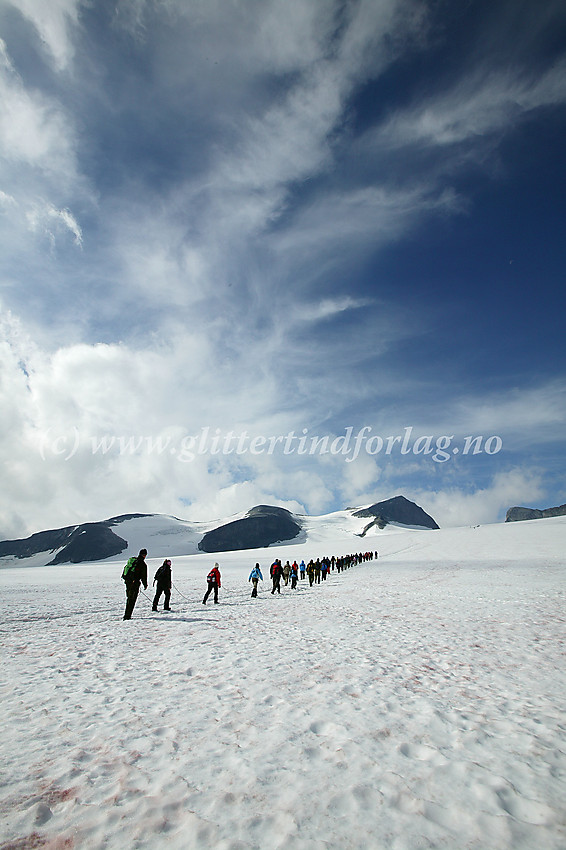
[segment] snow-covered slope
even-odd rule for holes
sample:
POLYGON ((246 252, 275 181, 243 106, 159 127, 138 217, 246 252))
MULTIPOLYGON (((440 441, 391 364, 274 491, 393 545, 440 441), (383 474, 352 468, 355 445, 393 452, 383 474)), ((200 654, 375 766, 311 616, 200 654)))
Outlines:
MULTIPOLYGON (((173 612, 151 612, 151 589, 139 597, 132 621, 124 622, 121 562, 0 570, 0 632, 3 644, 0 821, 1 847, 166 850, 407 850, 437 847, 453 850, 562 850, 566 845, 565 630, 566 518, 425 532, 388 528, 378 536, 380 559, 363 563, 310 588, 307 580, 271 595, 267 567, 275 556, 297 558, 351 552, 351 518, 343 513, 313 522, 309 541, 279 548, 173 557, 173 612), (216 558, 222 571, 221 604, 202 606, 206 574, 216 558), (250 598, 249 571, 257 559, 266 577, 257 599, 250 598)), ((150 579, 165 553, 159 526, 150 548, 150 579)), ((151 526, 144 526, 137 544, 151 541, 151 526)))
MULTIPOLYGON (((376 551, 392 563, 399 562, 410 563, 423 561, 445 563, 512 563, 537 559, 541 556, 560 559, 565 556, 556 548, 556 536, 566 532, 566 516, 539 520, 529 523, 499 523, 470 527, 441 529, 433 531, 391 524, 382 530, 373 526, 363 538, 359 536, 367 521, 353 516, 353 510, 345 510, 318 517, 299 516, 305 535, 300 541, 287 541, 262 549, 254 549, 212 554, 204 554, 197 549, 201 533, 217 526, 218 522, 191 524, 161 516, 128 521, 129 546, 126 554, 136 554, 142 547, 147 549, 151 558, 160 559, 185 555, 196 555, 207 563, 216 560, 241 562, 242 556, 249 561, 272 561, 275 556, 274 550, 281 550, 283 560, 292 560, 302 553, 314 556, 335 555, 357 552, 376 551)), ((111 560, 122 562, 125 558, 121 555, 111 560)))

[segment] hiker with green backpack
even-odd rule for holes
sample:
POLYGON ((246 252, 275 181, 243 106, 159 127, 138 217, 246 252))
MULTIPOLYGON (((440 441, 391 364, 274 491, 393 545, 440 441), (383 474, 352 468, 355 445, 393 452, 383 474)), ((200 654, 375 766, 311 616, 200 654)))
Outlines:
POLYGON ((147 587, 147 565, 145 561, 147 554, 147 549, 141 549, 137 557, 130 558, 123 570, 122 577, 126 585, 126 606, 123 618, 125 620, 130 620, 136 603, 140 588, 141 583, 146 591, 147 587))

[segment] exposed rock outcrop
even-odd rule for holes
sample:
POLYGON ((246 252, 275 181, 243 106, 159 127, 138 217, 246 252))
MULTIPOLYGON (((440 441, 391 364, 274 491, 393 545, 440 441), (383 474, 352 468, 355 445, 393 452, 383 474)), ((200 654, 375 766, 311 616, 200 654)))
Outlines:
POLYGON ((127 541, 120 537, 111 530, 111 526, 127 519, 143 515, 132 514, 127 516, 114 518, 101 522, 89 523, 36 533, 25 539, 0 541, 0 557, 12 556, 22 560, 43 552, 58 552, 48 565, 103 560, 112 557, 127 549, 127 541))
POLYGON ((205 534, 197 547, 202 551, 209 553, 266 547, 274 543, 287 541, 295 538, 301 533, 301 527, 288 510, 278 507, 261 505, 251 509, 244 518, 223 525, 205 534))
POLYGON ((58 552, 48 565, 53 565, 63 563, 80 563, 84 561, 94 561, 107 559, 119 554, 126 549, 128 545, 127 541, 117 535, 104 523, 94 523, 80 526, 72 533, 65 547, 58 552))
MULTIPOLYGON (((432 517, 416 504, 402 496, 398 496, 375 504, 367 508, 354 512, 354 516, 362 518, 369 517, 374 517, 378 526, 382 528, 389 523, 397 523, 409 526, 415 526, 432 529, 438 529, 439 527, 432 517)), ((369 526, 364 529, 364 533, 368 530, 369 526)))
POLYGON ((559 506, 540 510, 538 509, 523 507, 513 507, 508 510, 506 516, 506 522, 522 521, 543 518, 547 518, 566 515, 566 504, 559 506))

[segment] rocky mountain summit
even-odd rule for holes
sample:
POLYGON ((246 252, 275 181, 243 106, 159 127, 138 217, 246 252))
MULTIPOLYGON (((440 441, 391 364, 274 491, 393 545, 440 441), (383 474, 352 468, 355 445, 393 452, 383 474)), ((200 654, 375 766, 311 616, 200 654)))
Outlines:
POLYGON ((302 529, 296 518, 290 511, 279 507, 260 505, 251 509, 244 518, 227 523, 205 534, 197 546, 201 551, 209 553, 266 547, 274 543, 292 540, 300 535, 302 529))
POLYGON ((380 528, 384 528, 388 524, 392 523, 423 528, 438 529, 439 527, 432 517, 427 514, 423 509, 400 494, 399 496, 377 503, 367 508, 355 511, 353 516, 363 518, 373 518, 372 522, 367 526, 364 533, 375 524, 380 528))
POLYGON ((511 522, 562 516, 566 515, 566 504, 541 510, 537 509, 524 507, 513 507, 508 510, 506 516, 506 522, 511 522))

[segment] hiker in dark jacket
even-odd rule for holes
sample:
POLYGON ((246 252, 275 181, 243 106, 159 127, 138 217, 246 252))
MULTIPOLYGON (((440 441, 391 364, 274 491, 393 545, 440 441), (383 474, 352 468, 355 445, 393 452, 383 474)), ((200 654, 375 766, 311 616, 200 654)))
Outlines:
POLYGON ((277 589, 278 594, 281 592, 280 588, 280 584, 283 573, 283 568, 279 559, 276 559, 270 568, 270 575, 272 579, 273 587, 271 592, 273 595, 277 589))
POLYGON ((124 578, 126 585, 126 594, 127 600, 123 620, 130 620, 137 600, 141 583, 147 590, 147 565, 145 561, 147 554, 147 549, 141 549, 131 568, 124 578))
POLYGON ((219 569, 219 564, 215 563, 214 568, 208 573, 207 579, 208 587, 203 600, 203 604, 206 604, 208 598, 211 592, 214 591, 214 603, 218 603, 218 590, 221 585, 221 575, 219 569))
POLYGON ((171 611, 169 604, 170 600, 172 583, 171 568, 171 560, 165 559, 163 563, 159 568, 155 574, 153 584, 156 588, 156 592, 153 601, 152 611, 158 611, 157 607, 162 593, 164 593, 164 611, 171 611))
POLYGON ((309 585, 311 588, 314 582, 315 574, 315 565, 313 560, 311 559, 308 564, 306 570, 309 580, 309 585))
POLYGON ((298 578, 298 566, 296 560, 291 566, 291 588, 296 590, 298 578))

